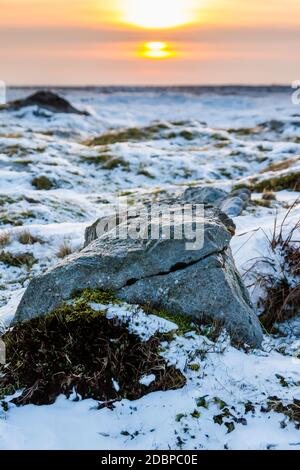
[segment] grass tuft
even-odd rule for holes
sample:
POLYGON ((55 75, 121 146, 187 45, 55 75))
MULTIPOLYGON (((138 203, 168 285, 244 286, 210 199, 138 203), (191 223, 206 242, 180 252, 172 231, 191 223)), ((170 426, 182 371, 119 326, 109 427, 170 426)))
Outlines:
POLYGON ((5 232, 0 233, 0 247, 3 247, 9 245, 11 241, 11 236, 9 232, 7 231, 3 231, 5 232))

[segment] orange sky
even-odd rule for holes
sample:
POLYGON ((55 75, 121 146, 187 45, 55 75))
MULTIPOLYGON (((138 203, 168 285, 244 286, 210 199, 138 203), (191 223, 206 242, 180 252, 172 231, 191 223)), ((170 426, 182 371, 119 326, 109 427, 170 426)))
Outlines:
POLYGON ((68 84, 72 85, 103 84, 205 84, 238 83, 260 84, 267 83, 289 83, 300 78, 300 0, 294 0, 200 0, 0 0, 0 79, 10 84, 68 84), (146 42, 166 42, 164 54, 147 52, 146 42))

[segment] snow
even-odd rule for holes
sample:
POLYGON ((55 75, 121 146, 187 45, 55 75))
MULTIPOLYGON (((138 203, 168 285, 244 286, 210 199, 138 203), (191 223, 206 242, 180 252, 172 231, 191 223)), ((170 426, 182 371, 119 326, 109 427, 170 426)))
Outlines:
MULTIPOLYGON (((0 233, 9 232, 11 240, 9 244, 0 248, 13 254, 32 253, 37 261, 31 269, 0 264, 0 323, 8 327, 29 280, 57 263, 59 248, 64 244, 77 251, 83 245, 85 227, 99 216, 109 214, 121 194, 132 203, 169 194, 178 194, 191 184, 212 184, 228 190, 255 177, 259 180, 299 170, 300 147, 296 113, 288 92, 214 93, 196 93, 167 90, 104 93, 99 90, 62 90, 62 94, 79 108, 89 110, 91 116, 40 114, 34 108, 0 115, 0 233), (168 127, 152 140, 111 144, 107 149, 87 147, 84 142, 112 128, 149 125, 158 120, 168 127), (124 161, 126 165, 107 170, 89 160, 98 157, 104 150, 124 161), (235 134, 232 129, 254 128, 273 119, 283 122, 283 132, 277 132, 267 127, 257 134, 235 134), (33 178, 44 174, 55 182, 55 187, 47 191, 37 190, 30 184, 33 178), (32 245, 22 245, 18 238, 25 228, 40 241, 32 245), (268 171, 268 165, 292 159, 290 168, 278 172, 268 171), (194 140, 186 140, 179 134, 183 131, 193 132, 194 140), (177 137, 167 138, 167 133, 175 133, 177 137)), ((243 351, 231 347, 225 333, 216 343, 194 332, 176 336, 177 324, 153 314, 148 315, 138 306, 90 304, 96 310, 104 310, 108 318, 118 318, 145 341, 158 332, 174 332, 174 340, 162 344, 162 354, 168 362, 177 366, 187 378, 187 384, 180 390, 151 393, 136 401, 123 400, 114 404, 114 409, 98 409, 98 403, 92 400, 78 400, 76 392, 68 399, 61 395, 53 405, 17 407, 11 404, 8 411, 0 411, 0 449, 246 449, 300 449, 300 431, 281 413, 261 411, 269 396, 278 396, 286 404, 300 398, 300 318, 296 318, 280 326, 285 335, 278 339, 266 334, 262 351, 243 351), (223 400, 236 420, 228 419, 235 425, 231 433, 225 425, 216 423, 213 418, 221 413, 219 400, 223 400), (255 410, 245 413, 245 404, 250 401, 255 410), (288 387, 281 386, 278 374, 289 383, 288 387)), ((251 206, 234 220, 237 228, 231 245, 237 266, 247 285, 252 283, 246 271, 254 260, 269 253, 268 237, 272 232, 276 215, 279 225, 286 214, 287 208, 299 198, 300 193, 285 190, 277 192, 271 207, 251 206)), ((289 216, 285 231, 300 219, 299 203, 289 216)), ((9 99, 26 95, 26 90, 8 90, 9 99)), ((140 381, 147 387, 155 377, 147 376, 140 381)), ((252 301, 257 301, 258 292, 251 287, 252 301)), ((262 194, 253 194, 252 198, 259 202, 262 194)), ((114 381, 115 390, 120 386, 114 381)))

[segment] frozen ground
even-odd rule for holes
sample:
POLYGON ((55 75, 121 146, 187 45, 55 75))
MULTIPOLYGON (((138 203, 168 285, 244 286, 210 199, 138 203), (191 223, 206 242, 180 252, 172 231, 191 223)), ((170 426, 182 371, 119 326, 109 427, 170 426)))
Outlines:
MULTIPOLYGON (((187 186, 206 183, 229 189, 236 184, 300 173, 300 109, 292 105, 289 91, 238 93, 233 90, 228 94, 182 92, 169 90, 103 93, 93 90, 60 91, 77 107, 90 111, 90 117, 75 115, 52 115, 33 108, 12 113, 2 112, 0 116, 0 240, 6 240, 0 250, 15 257, 26 254, 32 254, 26 266, 0 262, 0 322, 8 324, 30 278, 57 262, 63 251, 80 249, 83 241, 84 228, 98 216, 108 213, 119 197, 128 198, 129 203, 162 195, 181 193, 187 186), (128 140, 97 146, 86 146, 88 141, 111 129, 151 126, 156 129, 148 137, 135 141, 128 140), (39 189, 32 182, 45 175, 53 186, 49 189, 39 189), (24 230, 31 232, 34 243, 25 243, 24 230)), ((300 433, 284 414, 266 410, 269 397, 279 397, 286 406, 300 397, 300 322, 296 319, 283 326, 285 334, 280 337, 265 336, 263 351, 244 352, 231 347, 226 337, 213 344, 208 338, 194 333, 175 337, 174 341, 163 346, 164 356, 178 365, 187 377, 187 385, 181 390, 150 394, 135 402, 121 401, 112 409, 97 410, 97 403, 91 400, 76 402, 61 396, 54 405, 14 407, 0 413, 0 449, 225 449, 300 449, 300 433)), ((268 253, 267 234, 272 232, 275 215, 282 220, 288 208, 300 195, 292 190, 275 191, 276 198, 265 208, 259 193, 252 195, 253 202, 241 216, 235 219, 238 231, 232 242, 233 253, 238 267, 246 282, 251 285, 247 270, 253 259, 268 253)), ((152 316, 148 318, 141 311, 141 334, 160 328, 175 328, 152 316)), ((298 203, 287 222, 291 225, 300 218, 300 207, 298 203)), ((9 98, 28 94, 26 90, 10 90, 9 98)), ((110 311, 111 315, 128 315, 123 311, 110 311)), ((253 301, 257 300, 257 289, 251 289, 253 301)))

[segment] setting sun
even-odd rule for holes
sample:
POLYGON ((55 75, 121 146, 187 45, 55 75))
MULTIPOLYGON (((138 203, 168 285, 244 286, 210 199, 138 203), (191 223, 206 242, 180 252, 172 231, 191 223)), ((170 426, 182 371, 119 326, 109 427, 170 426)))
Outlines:
POLYGON ((155 41, 150 42, 144 43, 140 55, 145 58, 152 59, 166 59, 174 56, 175 55, 174 51, 173 51, 169 49, 169 45, 165 42, 155 41))
POLYGON ((193 20, 193 10, 191 1, 187 0, 152 0, 148 2, 144 2, 140 0, 120 0, 120 9, 122 13, 123 21, 130 24, 145 28, 153 29, 154 28, 171 28, 189 23, 193 20))

